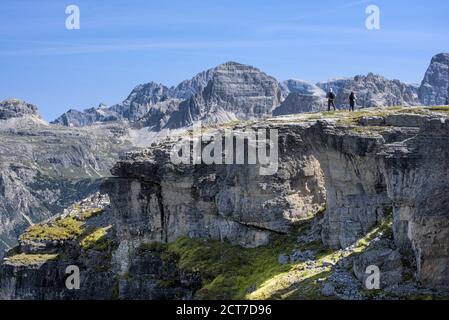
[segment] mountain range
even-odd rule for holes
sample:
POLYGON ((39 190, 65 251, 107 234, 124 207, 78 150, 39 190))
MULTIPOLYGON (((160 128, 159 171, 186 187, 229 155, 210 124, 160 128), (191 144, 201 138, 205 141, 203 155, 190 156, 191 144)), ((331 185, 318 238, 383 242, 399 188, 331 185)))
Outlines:
POLYGON ((101 104, 97 107, 79 111, 71 109, 56 119, 53 123, 77 127, 91 125, 98 122, 126 121, 146 127, 153 131, 159 131, 163 129, 173 129, 187 126, 198 120, 208 123, 212 123, 259 118, 272 115, 280 115, 325 110, 325 94, 331 89, 336 93, 336 107, 346 108, 348 97, 352 90, 358 95, 358 108, 395 106, 438 105, 445 104, 448 95, 449 77, 449 54, 443 53, 433 57, 420 85, 404 83, 398 80, 390 80, 376 74, 358 75, 351 78, 340 78, 315 84, 292 79, 281 82, 254 67, 233 62, 228 62, 198 74, 191 79, 181 82, 178 86, 170 87, 152 82, 136 86, 123 102, 109 107, 101 104))

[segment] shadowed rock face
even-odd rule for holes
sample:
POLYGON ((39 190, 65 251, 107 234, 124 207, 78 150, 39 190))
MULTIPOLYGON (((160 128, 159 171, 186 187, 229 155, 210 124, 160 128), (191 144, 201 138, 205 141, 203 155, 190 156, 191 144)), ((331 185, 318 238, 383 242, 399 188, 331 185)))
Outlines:
POLYGON ((443 105, 447 104, 449 85, 449 53, 442 53, 433 57, 420 86, 419 91, 419 97, 421 102, 425 105, 443 105))

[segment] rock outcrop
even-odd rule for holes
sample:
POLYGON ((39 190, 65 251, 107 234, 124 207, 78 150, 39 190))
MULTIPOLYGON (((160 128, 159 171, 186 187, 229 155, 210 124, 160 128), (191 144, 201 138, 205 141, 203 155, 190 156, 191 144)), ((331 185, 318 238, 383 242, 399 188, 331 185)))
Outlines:
POLYGON ((0 120, 5 120, 13 118, 18 118, 26 116, 34 116, 38 117, 37 108, 35 105, 26 102, 19 99, 8 99, 0 102, 0 120))
POLYGON ((419 97, 422 104, 427 105, 446 105, 449 93, 449 53, 441 53, 433 57, 419 88, 419 97))
POLYGON ((119 266, 111 255, 117 252, 117 238, 111 215, 108 196, 96 194, 72 206, 56 219, 50 219, 40 226, 31 227, 19 240, 20 244, 5 258, 0 279, 0 299, 116 299, 120 298, 133 299, 161 299, 190 298, 199 285, 199 278, 193 274, 180 273, 171 259, 163 259, 155 252, 143 250, 129 258, 129 275, 120 274, 119 266), (80 289, 68 290, 66 286, 67 266, 80 266, 80 289), (59 240, 52 239, 54 231, 63 229, 65 233, 59 240), (171 283, 164 283, 164 279, 171 279, 171 283), (20 278, 21 284, 15 281, 20 278), (74 235, 79 235, 78 241, 74 235))

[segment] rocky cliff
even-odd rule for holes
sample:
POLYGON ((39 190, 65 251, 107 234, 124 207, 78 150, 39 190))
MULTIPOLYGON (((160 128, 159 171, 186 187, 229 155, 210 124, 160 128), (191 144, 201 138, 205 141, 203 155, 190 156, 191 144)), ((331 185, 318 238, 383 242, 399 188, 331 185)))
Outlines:
POLYGON ((126 126, 116 124, 93 126, 82 128, 69 128, 62 126, 49 125, 38 116, 37 107, 28 103, 14 99, 1 102, 0 112, 4 115, 0 121, 0 256, 3 256, 4 250, 13 247, 17 242, 17 237, 29 226, 57 214, 64 208, 98 190, 102 179, 110 175, 109 170, 118 158, 120 153, 131 150, 133 147, 129 140, 128 130, 126 126))
MULTIPOLYGON (((20 246, 9 253, 1 268, 0 286, 2 296, 8 298, 34 297, 85 298, 146 298, 225 297, 268 298, 336 296, 345 299, 367 299, 364 283, 366 266, 374 264, 380 268, 383 291, 370 293, 369 297, 401 299, 418 294, 444 295, 449 286, 448 261, 449 216, 447 210, 447 185, 449 129, 446 108, 392 108, 333 114, 319 113, 275 118, 214 129, 205 128, 208 138, 201 142, 203 147, 232 127, 234 136, 241 136, 250 129, 278 129, 279 164, 273 175, 260 175, 261 164, 173 164, 170 150, 179 137, 166 140, 145 151, 130 153, 115 165, 112 171, 114 176, 103 184, 102 190, 109 195, 111 204, 101 208, 104 225, 93 225, 97 228, 108 228, 103 235, 110 234, 112 241, 105 249, 87 226, 91 218, 84 208, 74 210, 75 218, 83 227, 55 250, 48 242, 58 220, 43 225, 44 231, 31 228, 22 236, 20 246), (64 277, 61 270, 73 263, 81 267, 84 290, 68 292, 63 286, 64 277), (92 287, 105 277, 115 281, 105 281, 101 287, 104 295, 94 296, 92 287), (100 264, 94 258, 103 252, 111 253, 100 264), (83 247, 87 236, 92 240, 91 246, 83 247), (105 268, 93 270, 99 264, 105 268)), ((254 143, 249 135, 248 146, 254 143)))
POLYGON ((446 105, 449 93, 449 53, 441 53, 433 57, 419 88, 419 97, 421 102, 425 105, 446 105))

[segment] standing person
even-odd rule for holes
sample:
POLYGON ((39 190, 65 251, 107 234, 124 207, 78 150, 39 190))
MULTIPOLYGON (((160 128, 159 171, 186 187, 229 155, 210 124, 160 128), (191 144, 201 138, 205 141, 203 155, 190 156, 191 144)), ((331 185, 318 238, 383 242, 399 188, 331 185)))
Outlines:
POLYGON ((351 111, 355 112, 354 111, 357 98, 354 92, 351 92, 349 96, 349 100, 350 110, 351 111))
POLYGON ((335 97, 335 93, 334 93, 332 88, 330 88, 330 90, 327 95, 328 103, 328 111, 330 111, 331 104, 334 110, 335 112, 336 110, 336 108, 334 103, 335 97))

